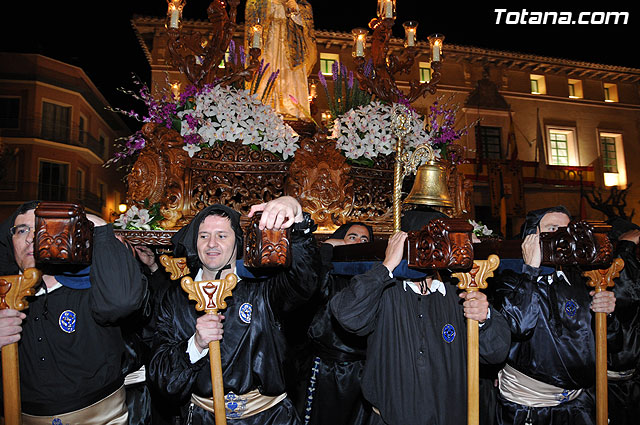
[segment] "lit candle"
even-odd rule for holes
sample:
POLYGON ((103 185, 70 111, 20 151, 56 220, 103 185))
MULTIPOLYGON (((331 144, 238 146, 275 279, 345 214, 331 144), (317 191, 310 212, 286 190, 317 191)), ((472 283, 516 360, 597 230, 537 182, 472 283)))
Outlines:
POLYGON ((180 85, 182 85, 178 82, 173 82, 175 83, 171 84, 171 90, 173 94, 175 99, 178 99, 180 95, 180 85))
POLYGON ((178 9, 172 4, 169 6, 171 10, 170 21, 170 28, 177 29, 179 28, 179 23, 180 13, 178 9))
POLYGON ((385 0, 384 9, 385 12, 384 15, 385 18, 393 18, 393 4, 391 0, 385 0))
POLYGON ((413 47, 415 44, 415 29, 410 28, 410 29, 407 30, 407 47, 413 47))
POLYGON ((356 39, 356 56, 359 57, 364 57, 364 36, 363 34, 359 34, 356 39))
POLYGON ((436 62, 440 60, 440 43, 437 39, 433 47, 433 54, 432 59, 435 63, 436 62))
POLYGON ((316 84, 314 83, 312 83, 310 87, 310 96, 313 98, 317 97, 317 93, 316 84))
POLYGON ((262 29, 262 25, 254 25, 252 28, 253 33, 252 44, 252 48, 262 49, 261 48, 262 29))

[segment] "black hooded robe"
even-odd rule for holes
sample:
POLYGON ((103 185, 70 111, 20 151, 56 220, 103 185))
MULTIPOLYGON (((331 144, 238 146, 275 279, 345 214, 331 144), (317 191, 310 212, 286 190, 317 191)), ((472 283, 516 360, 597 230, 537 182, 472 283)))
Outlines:
MULTIPOLYGON (((576 399, 547 407, 531 407, 509 401, 499 393, 496 420, 499 425, 524 425, 528 420, 533 424, 547 424, 590 425, 595 423, 595 404, 593 390, 595 379, 595 337, 593 331, 595 317, 590 309, 591 299, 587 285, 579 270, 568 267, 563 270, 566 280, 556 272, 549 275, 542 275, 544 269, 531 267, 523 263, 522 273, 505 270, 495 278, 496 301, 510 326, 512 338, 507 364, 533 379, 568 390, 584 389, 576 399)), ((523 236, 535 233, 542 217, 549 212, 561 212, 570 217, 564 206, 533 211, 528 213, 523 228, 523 236)), ((608 319, 608 338, 611 345, 620 337, 619 324, 616 319, 608 319)))
POLYGON ((608 378, 608 396, 609 418, 611 425, 631 425, 637 423, 640 413, 640 261, 637 255, 637 246, 633 241, 618 240, 619 236, 626 231, 639 228, 634 224, 617 218, 608 221, 614 227, 609 236, 612 240, 617 241, 615 255, 625 261, 625 265, 614 285, 613 290, 616 296, 616 306, 615 315, 621 324, 623 337, 622 346, 619 352, 608 352, 608 370, 618 372, 625 372, 625 376, 620 376, 616 379, 608 378))
MULTIPOLYGON (((220 343, 224 393, 244 394, 257 389, 262 395, 277 396, 285 392, 285 382, 283 366, 286 349, 286 343, 280 320, 282 314, 310 298, 317 287, 317 277, 315 265, 317 250, 309 222, 294 224, 291 239, 292 262, 291 267, 260 278, 242 278, 226 301, 228 307, 221 312, 225 317, 223 324, 224 334, 220 343)), ((209 359, 207 355, 192 365, 187 352, 188 340, 194 335, 196 322, 200 314, 181 287, 177 286, 168 290, 162 302, 157 319, 157 332, 154 338, 153 354, 148 371, 150 378, 159 389, 183 404, 183 421, 194 425, 214 423, 214 414, 189 403, 190 394, 211 398, 212 391, 209 359)), ((286 397, 282 402, 261 413, 246 418, 228 419, 228 423, 243 425, 298 425, 300 421, 291 401, 286 397)), ((208 207, 183 229, 195 236, 200 224, 210 212, 208 207)), ((225 207, 237 236, 241 235, 238 214, 225 207)), ((192 244, 191 253, 195 253, 195 239, 187 236, 182 240, 192 244)))
MULTIPOLYGON (((333 424, 356 425, 366 424, 372 411, 361 392, 361 378, 363 373, 366 350, 366 338, 347 331, 339 324, 331 312, 328 302, 349 284, 350 276, 341 276, 332 274, 332 259, 333 247, 329 244, 321 244, 320 249, 321 267, 320 278, 319 303, 318 310, 311 323, 308 333, 313 352, 313 364, 310 375, 304 414, 304 422, 313 425, 333 424)), ((369 241, 373 241, 373 231, 371 227, 359 222, 344 224, 331 235, 329 239, 343 239, 352 225, 360 225, 366 227, 369 232, 369 241)))
MULTIPOLYGON (((77 289, 63 286, 42 295, 28 298, 29 308, 24 311, 28 317, 23 321, 21 339, 19 343, 20 376, 22 407, 24 413, 42 416, 52 416, 84 408, 109 395, 123 384, 121 365, 124 347, 119 322, 142 306, 147 287, 146 282, 134 257, 127 247, 115 238, 111 224, 94 228, 93 257, 90 273, 91 288, 77 289)), ((13 258, 13 246, 8 231, 15 220, 15 214, 2 226, 3 240, 3 256, 13 258)))

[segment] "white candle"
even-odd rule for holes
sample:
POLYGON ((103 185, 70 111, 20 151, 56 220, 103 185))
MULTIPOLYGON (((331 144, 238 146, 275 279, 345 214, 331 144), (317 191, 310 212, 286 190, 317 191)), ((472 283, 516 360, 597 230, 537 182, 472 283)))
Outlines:
POLYGON ((174 8, 173 8, 171 13, 170 24, 170 28, 178 29, 179 25, 179 13, 178 9, 174 8))
POLYGON ((435 42, 433 48, 433 56, 432 60, 436 62, 440 60, 440 44, 437 42, 435 42))
POLYGON ((262 29, 261 27, 256 25, 257 26, 253 26, 253 31, 252 48, 254 48, 261 49, 261 45, 262 29))
POLYGON ((359 57, 363 57, 364 55, 364 48, 363 35, 358 35, 357 39, 356 40, 356 56, 359 57))
POLYGON ((386 0, 385 3, 384 7, 385 11, 385 18, 393 18, 393 5, 391 0, 386 0))
POLYGON ((407 31, 407 47, 411 47, 415 45, 415 32, 411 29, 407 31))

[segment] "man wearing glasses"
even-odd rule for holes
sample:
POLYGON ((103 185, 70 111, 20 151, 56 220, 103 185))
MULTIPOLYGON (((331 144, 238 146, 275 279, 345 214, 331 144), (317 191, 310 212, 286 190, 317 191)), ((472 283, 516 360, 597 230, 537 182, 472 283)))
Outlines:
MULTIPOLYGON (((93 257, 91 266, 83 270, 56 270, 55 274, 49 274, 44 270, 42 281, 36 289, 35 297, 29 299, 29 309, 24 312, 8 309, 0 310, 0 346, 19 342, 20 375, 23 424, 79 423, 88 424, 127 424, 127 416, 121 362, 124 347, 119 322, 141 307, 146 291, 146 282, 131 250, 115 238, 112 227, 99 217, 87 215, 94 224, 93 257)), ((20 274, 27 268, 35 266, 34 247, 36 201, 21 205, 9 219, 0 225, 0 275, 20 274)))

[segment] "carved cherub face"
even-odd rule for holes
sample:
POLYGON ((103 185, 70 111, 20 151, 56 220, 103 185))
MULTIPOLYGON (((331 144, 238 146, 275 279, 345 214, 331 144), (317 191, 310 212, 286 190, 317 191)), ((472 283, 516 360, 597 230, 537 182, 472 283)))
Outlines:
POLYGON ((365 243, 369 242, 369 232, 367 228, 361 225, 354 225, 350 227, 345 236, 344 239, 346 245, 352 244, 365 243))
POLYGON ((562 227, 566 227, 570 222, 570 218, 565 214, 561 212, 551 212, 544 215, 540 221, 536 234, 540 234, 542 232, 555 232, 558 228, 562 227))
POLYGON ((34 248, 33 244, 34 240, 35 226, 35 210, 30 210, 25 213, 18 215, 15 220, 12 229, 12 240, 16 262, 20 269, 23 271, 27 268, 31 267, 35 267, 34 248))
POLYGON ((231 222, 228 218, 217 215, 210 215, 203 220, 199 228, 197 239, 197 247, 198 255, 203 267, 203 280, 213 280, 217 271, 228 264, 234 265, 237 257, 236 242, 235 234, 231 226, 231 222))

